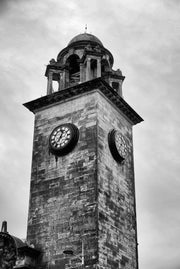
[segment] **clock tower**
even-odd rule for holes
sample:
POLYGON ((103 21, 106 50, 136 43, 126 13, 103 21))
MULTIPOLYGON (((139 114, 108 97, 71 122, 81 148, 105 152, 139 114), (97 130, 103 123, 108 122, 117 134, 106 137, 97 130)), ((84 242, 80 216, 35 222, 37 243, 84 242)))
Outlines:
POLYGON ((45 74, 47 78, 47 95, 24 104, 35 116, 31 180, 27 236, 27 242, 41 253, 37 261, 36 268, 60 269, 75 268, 88 268, 115 269, 119 268, 138 269, 137 234, 135 194, 132 129, 133 125, 140 123, 142 119, 127 103, 123 98, 122 91, 122 85, 124 78, 120 70, 113 70, 113 57, 110 51, 106 49, 98 38, 85 32, 74 37, 58 55, 56 60, 52 59, 47 66, 45 74), (58 86, 58 91, 53 90, 55 82, 58 86))

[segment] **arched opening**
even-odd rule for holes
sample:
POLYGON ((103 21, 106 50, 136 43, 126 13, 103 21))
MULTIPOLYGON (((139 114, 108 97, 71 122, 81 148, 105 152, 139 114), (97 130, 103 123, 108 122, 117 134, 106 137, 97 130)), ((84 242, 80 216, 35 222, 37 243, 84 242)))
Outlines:
POLYGON ((119 82, 117 82, 113 81, 112 83, 112 87, 117 93, 119 89, 119 82))
POLYGON ((79 82, 80 80, 80 71, 79 56, 75 54, 72 55, 68 58, 66 63, 67 63, 69 71, 69 84, 75 84, 79 82))
POLYGON ((102 75, 109 71, 110 69, 110 67, 108 61, 105 59, 104 58, 101 62, 101 69, 102 75))
POLYGON ((52 81, 52 87, 54 92, 55 92, 59 90, 59 85, 58 81, 52 81))
POLYGON ((92 79, 97 77, 97 59, 91 59, 91 77, 92 79))

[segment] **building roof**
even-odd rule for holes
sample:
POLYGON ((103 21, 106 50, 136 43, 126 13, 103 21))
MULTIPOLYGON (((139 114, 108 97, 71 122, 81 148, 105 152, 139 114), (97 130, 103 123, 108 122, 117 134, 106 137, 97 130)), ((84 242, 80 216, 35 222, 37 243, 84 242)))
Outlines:
POLYGON ((68 44, 68 46, 73 44, 74 43, 78 42, 85 41, 96 43, 102 46, 103 46, 102 42, 95 36, 91 34, 87 33, 84 33, 82 34, 77 35, 73 38, 72 38, 68 44))

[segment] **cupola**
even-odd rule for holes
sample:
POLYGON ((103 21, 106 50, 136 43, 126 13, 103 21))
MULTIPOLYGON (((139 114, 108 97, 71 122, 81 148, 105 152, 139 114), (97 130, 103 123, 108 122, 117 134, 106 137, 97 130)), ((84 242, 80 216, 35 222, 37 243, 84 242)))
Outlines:
POLYGON ((120 69, 114 70, 112 69, 114 61, 113 56, 110 51, 105 48, 100 40, 95 36, 91 34, 87 33, 77 35, 71 39, 67 46, 57 55, 57 60, 51 59, 46 69, 45 75, 48 79, 47 88, 47 95, 52 94, 54 90, 53 84, 55 80, 58 84, 58 91, 60 91, 73 86, 96 78, 101 77, 122 97, 122 85, 124 78, 120 69))

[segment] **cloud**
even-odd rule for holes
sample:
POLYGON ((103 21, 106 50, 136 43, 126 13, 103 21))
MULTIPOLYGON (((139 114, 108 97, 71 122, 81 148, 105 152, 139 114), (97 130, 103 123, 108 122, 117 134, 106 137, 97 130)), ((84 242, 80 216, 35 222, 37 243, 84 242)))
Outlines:
POLYGON ((0 13, 3 13, 8 11, 8 7, 11 1, 12 3, 12 0, 11 0, 0 0, 0 13))
POLYGON ((92 0, 90 4, 85 0, 74 1, 36 0, 26 1, 9 1, 0 1, 0 33, 1 37, 0 50, 1 97, 0 104, 1 123, 0 152, 1 167, 0 172, 1 183, 0 200, 1 221, 7 218, 10 232, 19 237, 25 237, 31 160, 33 123, 33 115, 23 107, 22 103, 39 97, 46 94, 46 79, 44 75, 46 65, 51 58, 56 58, 57 55, 75 35, 84 32, 85 24, 88 24, 88 31, 96 35, 113 54, 115 61, 114 68, 120 68, 126 77, 123 88, 125 100, 144 118, 144 122, 134 128, 135 163, 139 244, 139 258, 141 267, 146 269, 179 268, 179 217, 178 213, 180 200, 179 193, 179 157, 180 153, 179 142, 180 132, 179 105, 180 101, 179 88, 180 81, 179 70, 179 41, 180 37, 179 30, 179 1, 162 0, 158 1, 136 0, 118 1, 98 1, 92 0))

